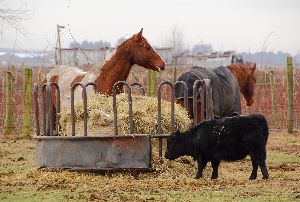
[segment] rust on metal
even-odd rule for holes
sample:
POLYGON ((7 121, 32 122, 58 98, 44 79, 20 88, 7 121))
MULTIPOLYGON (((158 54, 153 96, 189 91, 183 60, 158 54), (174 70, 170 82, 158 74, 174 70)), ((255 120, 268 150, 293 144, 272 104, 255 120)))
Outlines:
POLYGON ((123 84, 122 85, 127 87, 128 93, 128 95, 127 100, 128 98, 129 122, 130 129, 129 133, 132 134, 134 130, 133 114, 132 111, 132 102, 131 87, 127 82, 123 81, 117 81, 113 86, 112 92, 113 94, 113 103, 114 121, 114 127, 115 135, 118 135, 117 115, 117 106, 116 93, 116 89, 119 84, 123 84))
POLYGON ((174 84, 174 88, 175 90, 176 86, 182 85, 184 88, 184 106, 187 111, 188 111, 188 88, 186 83, 182 81, 176 81, 174 84))
POLYGON ((48 168, 55 168, 81 170, 108 170, 131 169, 151 169, 151 137, 148 135, 135 135, 119 136, 111 135, 109 136, 105 135, 101 136, 63 136, 59 137, 55 136, 36 136, 36 164, 37 168, 47 167, 48 168))
POLYGON ((97 85, 96 84, 92 82, 89 82, 85 84, 86 89, 88 86, 93 86, 96 93, 97 92, 99 91, 97 85))
POLYGON ((145 89, 143 85, 137 82, 132 82, 134 83, 130 84, 131 87, 136 86, 138 86, 142 91, 142 95, 145 96, 145 89))
MULTIPOLYGON (((198 106, 197 107, 198 100, 199 90, 201 94, 203 92, 203 88, 204 84, 203 80, 197 80, 194 82, 193 89, 193 108, 194 124, 195 126, 198 122, 198 114, 197 110, 198 106)), ((201 112, 203 111, 205 110, 201 110, 201 112)), ((201 117, 202 119, 202 114, 201 117)), ((201 97, 203 97, 202 95, 201 97)))
MULTIPOLYGON (((170 86, 171 90, 171 133, 173 133, 175 129, 175 117, 174 113, 175 109, 175 98, 174 87, 172 83, 168 81, 163 81, 158 85, 157 90, 158 107, 158 111, 157 122, 158 126, 157 131, 158 129, 158 134, 162 134, 161 117, 161 89, 163 85, 167 85, 170 86)), ((162 158, 162 138, 159 138, 159 157, 162 158)))
POLYGON ((86 86, 84 84, 77 82, 73 84, 71 88, 71 109, 72 127, 72 136, 75 136, 75 117, 74 100, 74 92, 77 87, 80 86, 82 87, 82 93, 84 116, 84 136, 87 136, 87 99, 86 86))
POLYGON ((205 105, 206 113, 205 120, 209 120, 214 119, 213 108, 212 92, 212 88, 211 81, 210 79, 204 79, 205 89, 205 95, 206 107, 205 105))
POLYGON ((38 84, 36 83, 34 83, 34 92, 35 108, 35 113, 36 129, 36 136, 40 136, 40 131, 39 116, 39 107, 38 92, 38 84))

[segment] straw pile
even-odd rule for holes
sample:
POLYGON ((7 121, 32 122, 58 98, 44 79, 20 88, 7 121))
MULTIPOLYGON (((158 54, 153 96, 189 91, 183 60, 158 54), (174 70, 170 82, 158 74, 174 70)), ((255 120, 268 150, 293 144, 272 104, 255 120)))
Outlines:
MULTIPOLYGON (((113 101, 112 97, 101 94, 91 94, 88 98, 88 135, 114 134, 113 123, 113 101)), ((142 96, 133 96, 133 108, 134 130, 134 134, 157 134, 157 98, 142 96)), ((126 94, 121 94, 117 96, 118 124, 118 128, 119 134, 129 134, 129 118, 127 96, 126 94)), ((189 118, 186 110, 179 105, 175 104, 175 129, 177 130, 184 131, 190 128, 192 122, 189 118)), ((171 103, 167 101, 162 101, 162 127, 163 133, 170 133, 171 127, 171 103)), ((70 109, 66 109, 61 111, 61 117, 60 122, 63 135, 70 135, 72 130, 70 109)), ((82 102, 78 102, 75 106, 76 126, 76 135, 79 135, 83 133, 83 106, 82 102)))

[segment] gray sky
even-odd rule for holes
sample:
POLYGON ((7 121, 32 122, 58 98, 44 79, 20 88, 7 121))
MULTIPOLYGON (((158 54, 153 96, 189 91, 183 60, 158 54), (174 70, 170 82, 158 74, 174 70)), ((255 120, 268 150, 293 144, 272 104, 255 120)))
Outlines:
POLYGON ((181 29, 184 36, 185 43, 190 47, 197 43, 210 43, 215 50, 233 50, 251 52, 261 51, 265 40, 270 33, 275 32, 267 39, 267 51, 282 51, 294 54, 300 53, 300 0, 294 0, 104 0, 53 0, 49 1, 41 0, 9 0, 5 3, 11 7, 32 9, 31 18, 22 24, 27 34, 27 39, 7 26, 2 27, 2 34, 0 38, 0 47, 13 48, 16 43, 16 48, 21 48, 26 50, 52 48, 55 44, 56 30, 56 24, 65 25, 62 37, 62 46, 67 47, 73 40, 69 32, 69 28, 77 41, 87 40, 92 41, 104 40, 108 41, 114 46, 119 37, 129 37, 137 32, 143 27, 145 36, 151 44, 158 46, 163 45, 172 28, 175 26, 181 29))

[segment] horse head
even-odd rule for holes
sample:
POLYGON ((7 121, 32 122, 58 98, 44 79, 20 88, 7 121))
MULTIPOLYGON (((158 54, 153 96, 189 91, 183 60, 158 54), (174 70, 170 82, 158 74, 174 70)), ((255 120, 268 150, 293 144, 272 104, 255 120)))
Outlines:
POLYGON ((142 35, 143 29, 143 27, 140 32, 134 35, 130 39, 129 38, 127 43, 131 43, 132 45, 132 59, 133 63, 146 68, 149 69, 160 72, 161 71, 165 69, 165 62, 158 54, 155 50, 149 43, 146 38, 142 35))
POLYGON ((254 102, 253 98, 254 92, 254 88, 256 81, 256 79, 254 73, 256 68, 256 64, 254 63, 249 63, 247 62, 245 63, 231 64, 228 66, 234 74, 236 77, 239 83, 241 93, 242 93, 246 101, 247 106, 251 106, 254 102))

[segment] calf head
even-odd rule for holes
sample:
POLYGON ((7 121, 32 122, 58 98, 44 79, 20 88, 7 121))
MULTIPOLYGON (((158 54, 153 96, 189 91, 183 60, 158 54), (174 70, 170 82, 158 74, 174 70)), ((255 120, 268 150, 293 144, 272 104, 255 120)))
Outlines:
POLYGON ((184 135, 179 131, 176 132, 170 135, 167 139, 167 149, 165 153, 165 158, 170 160, 174 160, 183 155, 184 155, 184 149, 185 145, 184 144, 183 137, 184 135))

